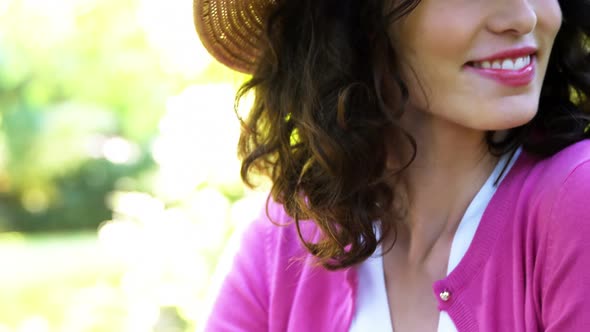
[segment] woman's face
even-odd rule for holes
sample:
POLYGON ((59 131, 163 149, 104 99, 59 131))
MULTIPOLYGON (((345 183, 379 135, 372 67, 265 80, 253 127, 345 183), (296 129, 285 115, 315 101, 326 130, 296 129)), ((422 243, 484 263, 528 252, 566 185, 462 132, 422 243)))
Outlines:
POLYGON ((480 130, 498 130, 512 128, 526 123, 532 119, 536 113, 543 81, 554 40, 561 23, 561 11, 557 0, 422 0, 420 4, 408 15, 391 26, 390 37, 401 61, 402 75, 410 91, 410 109, 440 117, 464 127, 480 130))

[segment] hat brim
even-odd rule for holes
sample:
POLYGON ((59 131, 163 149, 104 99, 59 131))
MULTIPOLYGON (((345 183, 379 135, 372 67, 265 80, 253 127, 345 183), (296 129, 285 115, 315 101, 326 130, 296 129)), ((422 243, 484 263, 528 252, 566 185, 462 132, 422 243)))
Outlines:
POLYGON ((215 59, 231 69, 245 73, 253 73, 257 60, 260 55, 261 41, 266 14, 275 1, 271 0, 194 0, 193 5, 195 27, 199 37, 204 46, 215 59))

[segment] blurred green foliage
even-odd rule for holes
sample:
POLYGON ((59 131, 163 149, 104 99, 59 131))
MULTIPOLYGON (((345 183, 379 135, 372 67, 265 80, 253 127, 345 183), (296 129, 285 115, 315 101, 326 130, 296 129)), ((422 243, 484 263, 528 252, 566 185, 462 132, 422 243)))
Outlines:
POLYGON ((248 220, 259 207, 240 183, 235 152, 238 124, 232 109, 234 89, 244 77, 212 62, 199 44, 192 23, 192 2, 188 0, 169 2, 142 0, 0 0, 0 265, 0 331, 189 331, 199 327, 206 306, 205 301, 221 251, 237 226, 236 220, 248 220))
POLYGON ((138 5, 132 1, 79 1, 67 3, 44 3, 40 1, 9 1, 2 12, 0 43, 0 64, 1 156, 0 231, 57 231, 67 229, 96 229, 99 223, 111 216, 103 197, 115 187, 118 179, 140 173, 154 167, 145 148, 156 128, 163 109, 165 98, 182 84, 182 80, 172 79, 160 69, 158 55, 150 51, 143 32, 138 26, 128 23, 138 5), (132 162, 119 164, 110 162, 93 152, 100 149, 101 140, 110 137, 120 137, 131 140, 141 147, 139 155, 132 162))
MULTIPOLYGON (((141 178, 141 172, 150 172, 155 166, 148 148, 165 109, 166 98, 178 92, 190 82, 179 73, 171 73, 163 68, 161 56, 150 43, 149 38, 137 19, 141 1, 106 0, 102 1, 86 0, 49 2, 24 0, 5 2, 0 10, 0 177, 0 231, 57 231, 65 229, 94 229, 111 215, 103 197, 116 188, 118 179, 128 177, 141 178), (128 140, 138 150, 132 160, 114 164, 101 155, 102 144, 112 136, 128 140)), ((135 182, 136 189, 145 190, 149 185, 135 182)), ((205 81, 216 80, 206 73, 199 78, 205 81)))

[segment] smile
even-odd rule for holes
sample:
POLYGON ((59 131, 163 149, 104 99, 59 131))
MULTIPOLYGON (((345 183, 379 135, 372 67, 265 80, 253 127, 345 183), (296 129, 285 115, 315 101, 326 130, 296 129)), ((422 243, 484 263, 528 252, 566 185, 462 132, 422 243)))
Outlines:
POLYGON ((520 57, 510 59, 512 58, 499 59, 491 61, 485 61, 473 62, 470 64, 476 68, 491 69, 514 70, 518 70, 522 69, 527 66, 531 63, 531 55, 528 55, 520 57))
POLYGON ((514 58, 506 58, 473 62, 467 63, 465 68, 470 71, 475 73, 485 78, 493 80, 503 85, 511 87, 520 87, 528 85, 534 80, 536 73, 536 55, 526 55, 514 58))

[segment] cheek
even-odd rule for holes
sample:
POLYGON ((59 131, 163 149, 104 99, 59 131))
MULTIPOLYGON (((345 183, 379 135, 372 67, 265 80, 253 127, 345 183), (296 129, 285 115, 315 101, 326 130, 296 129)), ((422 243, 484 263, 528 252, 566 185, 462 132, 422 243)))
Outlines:
POLYGON ((563 17, 559 2, 556 0, 537 0, 535 7, 537 12, 539 29, 541 29, 546 33, 554 38, 558 31, 561 26, 563 17))
POLYGON ((407 49, 409 54, 414 57, 422 52, 434 52, 438 58, 455 57, 468 50, 481 28, 482 20, 481 6, 465 3, 466 0, 422 0, 419 6, 403 20, 397 32, 400 41, 399 49, 407 49))
MULTIPOLYGON (((478 30, 477 17, 472 13, 460 13, 466 18, 460 21, 446 18, 442 20, 441 16, 451 15, 447 7, 442 7, 438 12, 429 10, 429 13, 419 12, 420 16, 412 19, 404 27, 404 39, 397 45, 399 50, 403 50, 400 56, 402 71, 402 77, 408 86, 410 94, 410 102, 416 107, 425 108, 430 104, 437 104, 445 94, 456 93, 462 84, 460 77, 463 65, 470 60, 468 57, 478 30), (430 16, 438 18, 434 19, 430 16)), ((456 10, 453 10, 453 17, 457 17, 456 10)))
MULTIPOLYGON (((458 95, 465 97, 472 96, 474 92, 471 88, 466 89, 461 75, 462 65, 460 61, 455 62, 442 58, 427 56, 413 57, 403 69, 402 76, 408 88, 409 94, 409 101, 411 106, 425 111, 430 111, 447 104, 449 99, 453 99, 458 95)), ((432 52, 427 54, 440 54, 432 52)))

